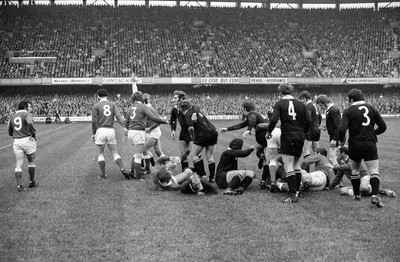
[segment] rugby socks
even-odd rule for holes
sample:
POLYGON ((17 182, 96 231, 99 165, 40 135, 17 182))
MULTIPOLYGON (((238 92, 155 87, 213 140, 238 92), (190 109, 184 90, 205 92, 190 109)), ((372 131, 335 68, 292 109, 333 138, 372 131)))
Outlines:
POLYGON ((380 180, 379 174, 372 174, 370 180, 370 184, 372 188, 372 192, 371 193, 372 195, 376 195, 379 194, 380 180))
POLYGON ((216 166, 214 161, 210 161, 208 165, 209 170, 210 174, 209 176, 209 180, 213 180, 215 177, 215 170, 216 166))
POLYGON ((181 161, 182 171, 183 172, 187 167, 188 169, 188 163, 189 165, 188 161, 183 161, 182 163, 181 161))
POLYGON ((20 186, 22 181, 22 171, 15 171, 15 176, 17 184, 17 186, 20 186))
POLYGON ((34 183, 35 179, 35 166, 28 166, 28 172, 29 174, 30 182, 34 183))
POLYGON ((121 158, 117 158, 115 161, 118 166, 120 169, 120 170, 124 170, 123 162, 121 158))
POLYGON ((264 165, 263 167, 262 180, 263 181, 267 182, 265 183, 267 184, 271 184, 271 178, 270 173, 269 166, 264 165))
POLYGON ((206 176, 206 172, 205 171, 203 159, 199 158, 198 158, 194 160, 194 167, 197 173, 200 177, 201 178, 206 176))
POLYGON ((237 176, 234 176, 229 184, 228 183, 228 188, 230 188, 232 190, 236 189, 240 186, 241 182, 241 181, 240 177, 236 175, 237 176))
POLYGON ((106 176, 105 169, 105 161, 103 160, 99 161, 98 162, 99 166, 101 171, 101 173, 103 177, 106 176))
POLYGON ((135 174, 136 178, 140 178, 142 177, 141 168, 141 164, 135 162, 134 165, 133 169, 135 174))
POLYGON ((351 174, 351 183, 353 187, 354 194, 355 196, 359 196, 360 194, 360 182, 361 184, 360 175, 358 174, 351 174))
POLYGON ((295 174, 294 171, 293 171, 286 173, 286 179, 289 189, 289 193, 295 195, 297 190, 297 179, 295 174))
POLYGON ((251 177, 247 176, 241 181, 241 182, 239 186, 245 188, 246 188, 252 183, 253 179, 251 177))
POLYGON ((299 192, 300 190, 301 183, 302 179, 302 175, 300 170, 295 170, 294 173, 295 171, 296 181, 296 192, 299 192))

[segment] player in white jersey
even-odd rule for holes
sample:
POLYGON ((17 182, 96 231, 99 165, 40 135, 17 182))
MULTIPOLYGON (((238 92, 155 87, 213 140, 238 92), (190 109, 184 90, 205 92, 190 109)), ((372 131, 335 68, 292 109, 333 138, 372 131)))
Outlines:
POLYGON ((105 161, 104 154, 105 146, 107 145, 115 161, 119 167, 122 173, 126 179, 130 179, 129 175, 126 171, 124 167, 123 162, 120 156, 117 151, 115 130, 114 127, 114 116, 123 128, 124 124, 124 121, 120 112, 117 106, 114 102, 108 101, 108 93, 105 89, 101 89, 97 91, 97 98, 100 100, 93 106, 92 113, 92 128, 93 134, 92 138, 97 146, 98 152, 98 161, 101 171, 101 175, 97 178, 107 178, 105 167, 105 161))
POLYGON ((35 155, 37 146, 36 141, 36 131, 33 125, 33 119, 31 115, 32 107, 31 102, 25 101, 21 101, 18 106, 18 110, 16 112, 11 118, 8 124, 8 134, 14 138, 13 149, 16 156, 16 161, 15 176, 17 184, 17 188, 19 192, 26 190, 21 184, 22 180, 22 167, 24 160, 24 156, 26 155, 28 162, 28 171, 30 179, 29 188, 33 188, 38 186, 39 182, 35 181, 35 171, 36 167, 35 162, 35 155))

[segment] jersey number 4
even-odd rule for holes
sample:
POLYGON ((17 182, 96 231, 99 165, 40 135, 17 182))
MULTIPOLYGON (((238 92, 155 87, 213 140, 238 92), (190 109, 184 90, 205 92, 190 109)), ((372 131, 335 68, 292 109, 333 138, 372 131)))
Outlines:
POLYGON ((289 101, 288 111, 288 115, 293 117, 293 120, 297 120, 296 119, 297 114, 296 114, 294 106, 293 101, 289 101))

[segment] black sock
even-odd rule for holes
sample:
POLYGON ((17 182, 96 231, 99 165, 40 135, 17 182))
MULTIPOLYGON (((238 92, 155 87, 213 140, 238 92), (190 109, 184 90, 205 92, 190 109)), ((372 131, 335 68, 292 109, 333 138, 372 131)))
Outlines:
POLYGON ((241 181, 241 182, 239 186, 245 188, 246 188, 252 183, 253 179, 251 177, 247 176, 241 181))
POLYGON ((152 166, 155 166, 155 161, 153 155, 150 159, 150 162, 152 166))
POLYGON ((182 172, 187 168, 188 168, 188 164, 190 164, 186 161, 182 161, 184 162, 181 162, 182 172))
POLYGON ((379 192, 380 182, 379 175, 377 174, 372 174, 370 179, 370 183, 372 190, 371 194, 373 195, 377 195, 379 192))
POLYGON ((32 167, 28 167, 28 171, 31 183, 32 182, 36 181, 35 180, 35 166, 30 166, 32 167))
POLYGON ((270 184, 271 180, 270 172, 269 170, 269 166, 267 165, 265 165, 263 166, 262 181, 266 181, 266 184, 270 184))
POLYGON ((289 189, 289 193, 294 194, 296 194, 297 182, 296 175, 292 172, 286 174, 286 181, 288 185, 289 189))
POLYGON ((209 179, 214 179, 215 175, 215 169, 216 167, 215 162, 211 162, 211 164, 210 162, 208 166, 210 174, 209 176, 209 179))
POLYGON ((228 185, 228 188, 231 188, 233 191, 233 189, 237 189, 240 185, 241 181, 240 177, 236 175, 236 176, 233 177, 231 181, 228 185))
POLYGON ((355 195, 360 195, 360 180, 359 176, 358 178, 353 178, 353 176, 351 179, 351 183, 353 187, 354 196, 355 195))
POLYGON ((197 173, 200 177, 201 178, 206 176, 205 168, 204 167, 204 163, 202 159, 200 158, 198 159, 196 159, 198 160, 194 162, 194 167, 197 173))

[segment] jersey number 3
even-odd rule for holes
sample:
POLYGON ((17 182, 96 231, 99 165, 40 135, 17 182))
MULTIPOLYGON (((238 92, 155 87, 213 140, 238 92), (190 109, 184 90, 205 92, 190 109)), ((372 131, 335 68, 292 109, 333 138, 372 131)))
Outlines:
POLYGON ((358 107, 359 110, 365 110, 364 114, 363 112, 363 116, 364 116, 366 121, 361 124, 364 126, 368 126, 370 123, 370 117, 368 115, 369 111, 367 107, 363 106, 358 107))
POLYGON ((288 115, 293 117, 293 120, 296 120, 296 115, 298 114, 296 114, 294 106, 293 101, 289 101, 288 111, 288 115))

